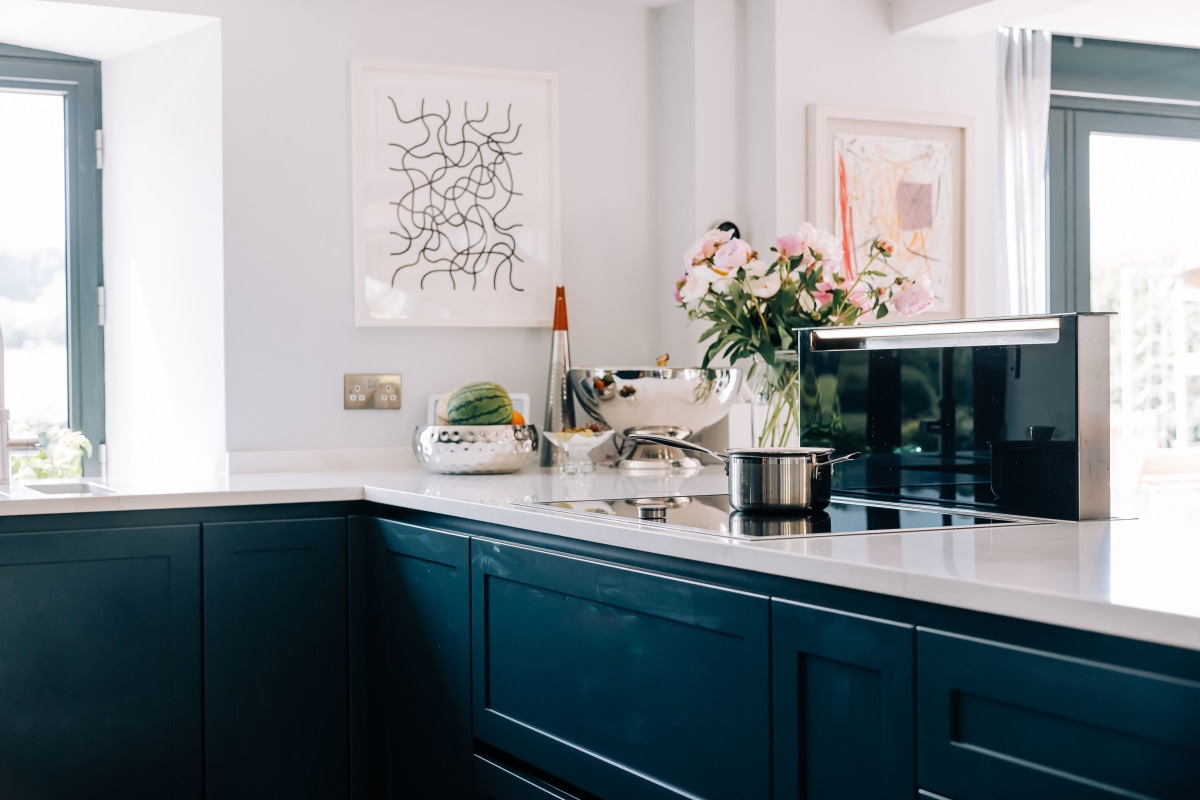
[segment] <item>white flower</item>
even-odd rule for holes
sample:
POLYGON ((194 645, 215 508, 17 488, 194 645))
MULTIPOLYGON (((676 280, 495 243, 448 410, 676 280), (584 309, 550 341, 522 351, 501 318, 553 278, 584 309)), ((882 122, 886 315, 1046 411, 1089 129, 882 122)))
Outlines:
POLYGON ((697 267, 695 271, 703 271, 708 274, 704 277, 711 282, 712 291, 723 294, 728 292, 730 286, 736 278, 736 269, 723 273, 719 271, 705 266, 697 267))
POLYGON ((823 262, 836 262, 840 259, 841 244, 838 238, 832 234, 817 228, 810 223, 806 222, 798 229, 798 234, 805 242, 807 247, 820 256, 823 262))
POLYGON ((700 266, 689 271, 683 284, 679 291, 680 300, 684 303, 690 303, 701 299, 709 290, 712 278, 716 274, 706 267, 700 266))
POLYGON ((749 276, 747 280, 747 288, 754 296, 765 299, 772 297, 780 290, 782 282, 778 270, 769 274, 749 276))
POLYGON ((758 258, 746 264, 743 268, 747 277, 760 277, 764 276, 771 265, 758 258))

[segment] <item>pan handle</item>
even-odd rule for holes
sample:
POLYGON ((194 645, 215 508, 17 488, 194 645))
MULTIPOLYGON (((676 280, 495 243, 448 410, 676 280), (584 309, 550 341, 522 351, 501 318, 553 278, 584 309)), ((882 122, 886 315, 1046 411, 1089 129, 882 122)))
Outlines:
POLYGON ((729 460, 728 455, 715 451, 689 441, 672 437, 652 434, 632 434, 625 438, 631 441, 638 441, 675 447, 704 453, 716 458, 727 464, 729 460))
POLYGON ((816 464, 813 469, 813 473, 814 477, 819 476, 822 469, 827 466, 831 467, 833 464, 855 460, 861 456, 861 452, 855 452, 823 462, 816 464))

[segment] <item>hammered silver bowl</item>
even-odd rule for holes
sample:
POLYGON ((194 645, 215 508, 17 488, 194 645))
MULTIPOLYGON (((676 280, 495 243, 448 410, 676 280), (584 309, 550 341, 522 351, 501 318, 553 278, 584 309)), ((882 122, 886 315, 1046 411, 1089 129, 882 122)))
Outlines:
POLYGON ((497 474, 514 472, 536 461, 539 453, 539 433, 534 425, 506 425, 438 426, 419 427, 414 434, 412 448, 419 462, 430 472, 445 474, 497 474))

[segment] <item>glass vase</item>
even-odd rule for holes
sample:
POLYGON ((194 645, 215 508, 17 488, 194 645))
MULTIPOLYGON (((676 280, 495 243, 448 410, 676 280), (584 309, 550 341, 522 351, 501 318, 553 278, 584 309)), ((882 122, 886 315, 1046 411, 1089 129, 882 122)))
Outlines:
POLYGON ((773 363, 768 363, 760 356, 755 356, 748 379, 748 384, 751 394, 751 425, 753 442, 755 447, 794 447, 799 445, 800 410, 799 375, 796 351, 776 351, 773 363))

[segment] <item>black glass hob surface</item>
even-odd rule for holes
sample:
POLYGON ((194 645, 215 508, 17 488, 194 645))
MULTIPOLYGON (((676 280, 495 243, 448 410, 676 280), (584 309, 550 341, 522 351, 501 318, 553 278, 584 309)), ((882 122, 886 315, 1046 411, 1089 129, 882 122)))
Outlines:
POLYGON ((732 510, 727 494, 667 496, 527 503, 529 507, 595 518, 606 518, 740 539, 771 539, 972 527, 988 525, 1032 524, 1037 521, 1011 517, 983 515, 959 509, 940 509, 888 503, 878 504, 837 497, 824 511, 811 513, 753 514, 732 510))

